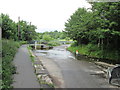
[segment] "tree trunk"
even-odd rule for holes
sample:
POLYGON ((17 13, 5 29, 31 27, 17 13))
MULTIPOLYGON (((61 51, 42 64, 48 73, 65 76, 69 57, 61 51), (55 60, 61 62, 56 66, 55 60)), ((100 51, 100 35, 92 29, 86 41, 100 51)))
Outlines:
POLYGON ((98 47, 100 47, 100 43, 101 41, 99 37, 98 43, 98 47))

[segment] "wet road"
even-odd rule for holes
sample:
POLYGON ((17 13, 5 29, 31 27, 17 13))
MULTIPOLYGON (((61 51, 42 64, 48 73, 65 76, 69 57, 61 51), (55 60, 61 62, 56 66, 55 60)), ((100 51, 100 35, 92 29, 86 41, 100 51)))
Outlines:
POLYGON ((54 78, 56 77, 58 80, 56 80, 57 85, 62 85, 59 87, 66 88, 108 88, 113 87, 108 84, 107 79, 106 80, 103 76, 103 72, 97 68, 95 64, 91 62, 83 60, 76 60, 73 54, 65 49, 68 45, 61 45, 63 46, 59 46, 52 48, 54 49, 48 50, 36 50, 35 53, 42 61, 43 63, 54 78), (62 80, 59 80, 60 78, 62 80))

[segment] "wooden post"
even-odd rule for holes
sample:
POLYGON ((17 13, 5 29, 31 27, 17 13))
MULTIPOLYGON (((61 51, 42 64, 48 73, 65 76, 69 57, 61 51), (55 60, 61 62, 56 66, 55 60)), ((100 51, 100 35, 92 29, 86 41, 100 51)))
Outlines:
POLYGON ((20 17, 18 17, 18 39, 19 41, 20 33, 20 17))
POLYGON ((37 48, 37 41, 35 41, 35 51, 37 48))

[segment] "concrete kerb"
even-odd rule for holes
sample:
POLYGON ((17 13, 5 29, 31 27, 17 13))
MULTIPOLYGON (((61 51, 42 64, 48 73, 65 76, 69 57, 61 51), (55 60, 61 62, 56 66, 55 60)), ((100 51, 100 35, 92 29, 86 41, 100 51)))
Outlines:
MULTIPOLYGON (((120 84, 119 81, 115 83, 114 81, 114 83, 110 83, 109 81, 111 76, 110 75, 109 73, 111 73, 111 69, 115 68, 116 66, 117 68, 117 64, 115 65, 102 62, 95 62, 95 65, 96 63, 98 67, 103 71, 104 71, 105 75, 108 80, 108 82, 112 85, 116 86, 120 88, 120 84)), ((115 80, 115 79, 114 78, 114 80, 115 80)), ((119 79, 118 78, 118 80, 119 80, 119 79)))
POLYGON ((35 73, 40 84, 42 88, 53 88, 54 86, 53 80, 52 79, 50 75, 49 74, 49 73, 41 62, 34 54, 31 49, 30 51, 29 49, 29 51, 32 57, 33 55, 34 59, 34 62, 32 62, 33 68, 34 66, 35 73), (47 85, 47 86, 46 87, 46 85, 47 85))
POLYGON ((115 67, 115 65, 106 63, 105 62, 101 62, 95 61, 97 62, 94 62, 100 70, 101 70, 105 73, 105 77, 108 78, 107 74, 108 72, 108 68, 111 67, 115 67))

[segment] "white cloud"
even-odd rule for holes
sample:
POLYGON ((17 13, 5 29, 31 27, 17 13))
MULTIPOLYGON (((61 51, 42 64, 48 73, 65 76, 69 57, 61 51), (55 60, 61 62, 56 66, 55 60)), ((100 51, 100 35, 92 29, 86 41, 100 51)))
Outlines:
POLYGON ((84 0, 2 0, 1 2, 0 9, 0 13, 5 13, 5 14, 7 13, 10 17, 11 18, 15 21, 17 21, 18 16, 22 17, 20 18, 29 22, 33 22, 31 23, 35 25, 39 28, 37 30, 38 32, 46 30, 63 30, 64 28, 64 24, 70 16, 73 13, 80 7, 85 7, 87 8, 91 6, 84 0))

